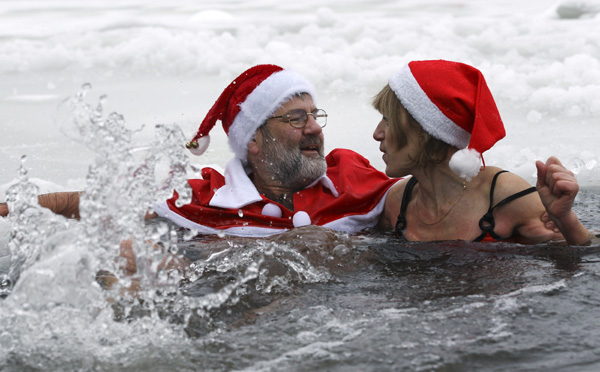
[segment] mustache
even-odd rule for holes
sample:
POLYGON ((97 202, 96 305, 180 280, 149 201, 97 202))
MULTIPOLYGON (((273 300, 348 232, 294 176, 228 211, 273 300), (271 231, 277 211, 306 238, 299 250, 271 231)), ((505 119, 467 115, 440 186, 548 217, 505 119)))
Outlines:
POLYGON ((323 143, 323 142, 319 136, 313 135, 311 135, 306 137, 299 142, 299 147, 302 148, 310 146, 317 146, 322 149, 323 143))

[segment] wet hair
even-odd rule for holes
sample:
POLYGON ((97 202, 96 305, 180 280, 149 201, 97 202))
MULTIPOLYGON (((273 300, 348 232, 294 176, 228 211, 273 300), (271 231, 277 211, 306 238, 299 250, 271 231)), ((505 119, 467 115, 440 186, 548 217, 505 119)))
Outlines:
POLYGON ((415 120, 402 104, 390 86, 386 85, 373 99, 373 107, 386 117, 388 122, 389 131, 392 136, 392 142, 398 147, 406 146, 408 142, 407 132, 412 131, 420 139, 422 144, 415 154, 409 154, 409 158, 419 166, 424 168, 432 164, 441 164, 447 157, 449 151, 453 146, 435 138, 424 130, 417 120, 415 120))

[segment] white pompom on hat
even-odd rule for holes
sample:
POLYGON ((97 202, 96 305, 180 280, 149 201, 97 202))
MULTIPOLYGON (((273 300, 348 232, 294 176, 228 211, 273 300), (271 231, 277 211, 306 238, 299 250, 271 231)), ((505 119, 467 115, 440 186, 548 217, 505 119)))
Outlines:
POLYGON ((275 112, 287 101, 296 94, 307 93, 315 100, 314 87, 304 77, 297 73, 275 65, 257 65, 245 71, 230 83, 214 104, 201 124, 197 133, 192 140, 186 143, 186 147, 195 155, 202 155, 209 146, 209 133, 219 119, 228 137, 229 144, 238 159, 247 160, 248 144, 252 139, 257 129, 275 112))
POLYGON ((442 60, 430 60, 428 61, 413 61, 407 64, 389 80, 389 85, 403 105, 424 130, 435 138, 460 149, 451 158, 449 166, 460 177, 470 180, 478 174, 482 164, 482 153, 489 149, 506 134, 496 104, 481 72, 474 67, 461 63, 442 60))

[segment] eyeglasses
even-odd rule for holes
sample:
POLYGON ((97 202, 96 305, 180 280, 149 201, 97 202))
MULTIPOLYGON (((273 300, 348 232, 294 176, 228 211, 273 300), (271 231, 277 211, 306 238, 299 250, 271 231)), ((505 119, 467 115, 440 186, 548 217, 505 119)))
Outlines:
POLYGON ((276 119, 280 118, 284 121, 290 124, 292 127, 300 129, 305 127, 307 123, 309 115, 313 117, 317 124, 322 128, 326 126, 327 122, 327 113, 322 109, 317 109, 310 113, 308 113, 304 110, 300 109, 296 109, 291 111, 284 115, 271 117, 268 119, 276 119))

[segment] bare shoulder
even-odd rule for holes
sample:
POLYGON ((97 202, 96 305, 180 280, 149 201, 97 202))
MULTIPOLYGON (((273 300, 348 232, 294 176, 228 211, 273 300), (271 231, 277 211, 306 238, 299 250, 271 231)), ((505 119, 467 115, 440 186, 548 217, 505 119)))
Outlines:
MULTIPOLYGON (((489 195, 493 188, 493 206, 507 198, 520 192, 532 188, 531 184, 521 177, 513 173, 509 172, 498 173, 504 171, 500 168, 496 167, 486 167, 474 181, 479 183, 473 186, 489 195), (492 185, 495 177, 496 177, 495 185, 492 185)), ((505 206, 520 205, 525 201, 529 206, 528 210, 535 206, 536 211, 543 210, 543 206, 537 192, 531 192, 512 201, 505 206)))
MULTIPOLYGON (((546 212, 538 193, 535 191, 520 196, 503 205, 498 207, 494 212, 498 230, 502 230, 503 236, 512 236, 516 238, 521 242, 526 243, 544 242, 549 240, 560 239, 561 236, 546 228, 542 220, 542 215, 546 212)), ((493 195, 493 204, 496 205, 500 202, 522 191, 529 189, 533 186, 520 176, 510 172, 506 172, 499 175, 497 179, 493 195)), ((490 188, 494 175, 502 169, 494 167, 489 167, 488 174, 486 174, 486 182, 489 182, 490 188)))
POLYGON ((494 186, 494 195, 493 193, 494 204, 514 194, 532 187, 533 186, 520 176, 510 172, 503 172, 504 170, 498 167, 488 166, 472 181, 473 187, 488 194, 491 190, 493 181, 497 174, 496 182, 494 186))

